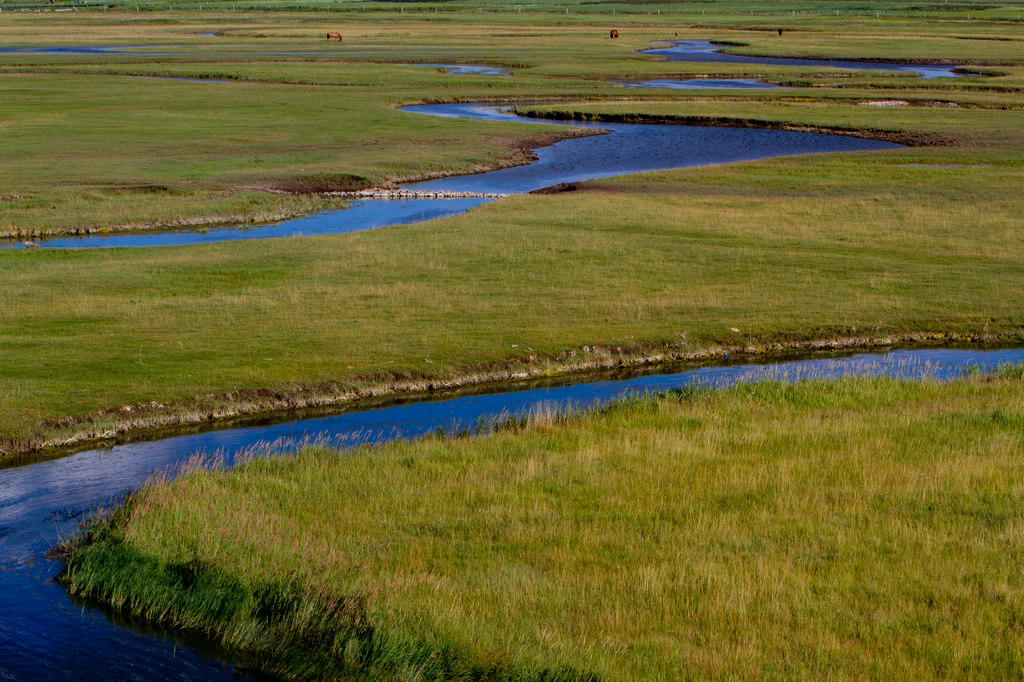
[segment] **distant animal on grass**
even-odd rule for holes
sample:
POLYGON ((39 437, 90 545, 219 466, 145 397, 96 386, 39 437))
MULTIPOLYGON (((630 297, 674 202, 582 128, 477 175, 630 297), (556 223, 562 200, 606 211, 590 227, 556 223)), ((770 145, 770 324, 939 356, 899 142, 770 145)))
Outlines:
POLYGON ((617 38, 619 37, 619 33, 617 30, 613 29, 610 32, 610 38, 617 38))
POLYGON ((340 33, 334 32, 327 32, 327 41, 334 40, 341 42, 342 38, 340 33))
POLYGON ((780 28, 777 29, 778 35, 781 37, 783 35, 784 29, 780 28))

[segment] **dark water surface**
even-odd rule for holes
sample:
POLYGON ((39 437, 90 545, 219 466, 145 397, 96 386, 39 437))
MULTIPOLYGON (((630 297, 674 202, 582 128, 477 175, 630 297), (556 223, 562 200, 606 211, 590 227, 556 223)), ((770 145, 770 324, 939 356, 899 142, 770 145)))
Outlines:
POLYGON ((699 89, 710 90, 731 89, 778 89, 780 86, 749 79, 728 79, 698 78, 697 79, 681 80, 664 79, 640 81, 621 81, 621 84, 630 89, 650 88, 688 90, 699 89))
POLYGON ((416 65, 445 69, 447 74, 456 76, 469 75, 479 75, 500 76, 509 75, 512 71, 507 68, 484 65, 458 64, 442 64, 424 63, 416 65))
MULTIPOLYGON (((405 112, 451 118, 582 127, 607 131, 611 134, 571 139, 535 150, 538 160, 528 165, 473 175, 459 176, 406 185, 410 189, 498 194, 523 193, 564 182, 574 182, 631 173, 752 160, 788 155, 890 149, 899 145, 855 137, 787 131, 675 125, 571 122, 523 118, 489 105, 467 103, 404 107, 405 112)), ((459 214, 493 199, 368 199, 359 201, 350 208, 268 225, 186 230, 99 234, 33 239, 46 248, 184 245, 234 240, 350 232, 424 221, 459 214)), ((0 248, 20 248, 22 241, 0 242, 0 248)))
MULTIPOLYGON (((534 151, 539 159, 531 164, 474 175, 460 176, 409 185, 417 189, 479 192, 484 193, 523 193, 564 182, 575 182, 640 172, 753 160, 786 155, 888 149, 899 147, 891 143, 846 136, 771 130, 673 125, 542 121, 554 124, 610 131, 611 134, 565 140, 534 151)), ((410 107, 403 110, 448 117, 511 122, 525 119, 490 106, 469 104, 442 104, 410 107)))
POLYGON ((974 368, 989 370, 1004 362, 1024 362, 1024 348, 993 350, 908 350, 760 364, 727 364, 606 378, 552 380, 523 390, 459 395, 445 399, 426 399, 372 409, 355 409, 339 414, 183 435, 90 450, 47 461, 0 469, 0 680, 158 680, 233 679, 235 667, 199 645, 112 621, 98 611, 73 604, 52 580, 61 567, 44 556, 57 540, 75 532, 78 522, 91 510, 114 501, 146 479, 155 470, 179 464, 196 452, 221 453, 228 462, 253 446, 278 441, 284 451, 301 441, 313 439, 342 446, 418 436, 442 429, 448 432, 470 429, 479 422, 508 415, 522 415, 539 408, 578 409, 600 405, 625 396, 695 385, 720 386, 772 377, 783 380, 859 375, 949 379, 974 368))
MULTIPOLYGON (((146 246, 177 246, 275 237, 306 236, 362 231, 387 226, 411 224, 460 214, 493 199, 481 198, 462 199, 418 199, 414 200, 380 199, 357 200, 348 208, 260 226, 231 226, 206 228, 198 231, 178 230, 113 233, 33 239, 46 248, 137 247, 146 246)), ((22 243, 0 242, 0 248, 23 247, 22 243)))
POLYGON ((803 67, 816 66, 847 69, 905 71, 919 74, 923 78, 958 77, 953 71, 957 65, 929 64, 912 64, 895 62, 843 60, 832 60, 746 56, 720 53, 723 46, 704 41, 667 41, 672 43, 671 47, 643 51, 642 54, 662 56, 670 61, 679 62, 729 63, 803 67))

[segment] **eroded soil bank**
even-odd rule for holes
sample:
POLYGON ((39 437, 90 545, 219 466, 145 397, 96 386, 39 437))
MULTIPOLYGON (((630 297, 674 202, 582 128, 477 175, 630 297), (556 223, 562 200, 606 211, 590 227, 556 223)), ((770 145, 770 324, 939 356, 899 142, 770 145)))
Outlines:
POLYGON ((599 123, 603 122, 629 124, 659 124, 787 131, 818 134, 850 136, 908 146, 955 146, 958 141, 951 137, 935 134, 852 126, 816 126, 764 119, 728 116, 627 114, 582 112, 574 110, 538 110, 524 107, 513 109, 520 116, 554 120, 599 123))
POLYGON ((795 341, 777 340, 691 349, 686 342, 624 346, 584 346, 552 355, 537 355, 485 365, 464 366, 445 376, 414 374, 355 376, 340 382, 240 390, 197 397, 191 402, 178 405, 155 402, 106 408, 90 414, 72 415, 40 424, 45 434, 35 438, 0 440, 0 461, 17 464, 64 451, 78 450, 100 443, 114 443, 177 428, 200 425, 218 426, 252 415, 274 416, 301 410, 334 410, 353 407, 364 401, 403 395, 427 396, 448 390, 494 384, 511 384, 541 377, 566 377, 604 369, 651 367, 671 363, 703 363, 724 359, 761 358, 794 353, 811 355, 817 352, 902 347, 984 346, 1019 341, 1020 333, 966 335, 953 333, 924 332, 795 341))

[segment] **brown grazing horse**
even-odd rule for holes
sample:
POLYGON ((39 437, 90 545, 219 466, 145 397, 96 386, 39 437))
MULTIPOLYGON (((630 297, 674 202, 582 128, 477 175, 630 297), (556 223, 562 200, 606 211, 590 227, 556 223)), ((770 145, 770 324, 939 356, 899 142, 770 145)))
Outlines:
POLYGON ((617 30, 613 29, 610 32, 610 38, 617 38, 619 37, 619 33, 617 30))
POLYGON ((327 32, 327 39, 328 41, 332 40, 336 40, 341 43, 342 39, 340 33, 334 32, 327 32))

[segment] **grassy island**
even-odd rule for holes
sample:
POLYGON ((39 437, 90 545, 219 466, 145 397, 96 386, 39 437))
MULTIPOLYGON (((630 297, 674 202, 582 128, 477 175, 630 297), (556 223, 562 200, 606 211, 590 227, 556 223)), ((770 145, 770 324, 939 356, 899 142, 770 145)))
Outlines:
POLYGON ((341 452, 314 448, 283 458, 256 457, 230 471, 192 468, 176 478, 153 481, 73 548, 62 580, 74 594, 107 603, 116 610, 207 635, 287 678, 676 680, 680 679, 1003 679, 1016 677, 1024 664, 1024 510, 1024 483, 1018 473, 1024 444, 1024 377, 1019 366, 950 383, 855 379, 743 385, 725 390, 692 390, 623 403, 590 415, 542 415, 485 436, 425 439, 341 452))

